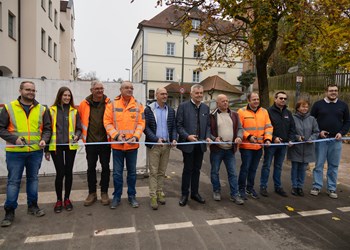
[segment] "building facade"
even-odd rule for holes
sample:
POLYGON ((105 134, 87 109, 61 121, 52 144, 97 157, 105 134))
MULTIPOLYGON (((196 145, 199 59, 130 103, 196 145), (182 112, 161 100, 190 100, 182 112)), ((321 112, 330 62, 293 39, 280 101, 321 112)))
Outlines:
MULTIPOLYGON (((131 47, 132 51, 132 82, 144 82, 147 86, 147 99, 154 99, 155 91, 158 87, 164 87, 170 84, 174 85, 175 83, 187 86, 181 89, 185 91, 184 96, 188 96, 188 85, 199 83, 208 77, 216 75, 233 85, 239 86, 239 82, 236 78, 242 73, 244 66, 243 59, 237 58, 235 66, 230 68, 224 67, 215 67, 205 70, 200 70, 200 60, 203 56, 203 52, 198 50, 197 41, 199 37, 198 32, 194 31, 190 32, 188 36, 184 38, 181 32, 178 28, 173 28, 172 21, 175 6, 170 6, 159 14, 149 20, 145 20, 139 23, 138 32, 131 47)), ((180 99, 178 94, 173 95, 169 92, 169 101, 172 106, 177 106, 180 99)), ((192 26, 200 25, 200 19, 192 19, 192 26)), ((204 99, 209 98, 205 96, 204 99)))
POLYGON ((72 80, 76 79, 77 72, 76 63, 76 56, 74 46, 74 11, 73 0, 66 1, 54 0, 0 0, 0 76, 30 78, 55 79, 72 80))

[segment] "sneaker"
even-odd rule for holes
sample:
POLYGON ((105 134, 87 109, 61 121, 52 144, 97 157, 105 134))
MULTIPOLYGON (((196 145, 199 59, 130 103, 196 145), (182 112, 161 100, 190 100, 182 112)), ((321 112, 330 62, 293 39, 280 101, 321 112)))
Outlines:
POLYGON ((292 195, 297 196, 298 194, 298 189, 296 188, 292 188, 291 193, 292 195))
POLYGON ((40 217, 45 215, 45 211, 44 210, 39 208, 37 204, 38 203, 33 203, 32 205, 28 206, 28 208, 27 213, 31 215, 33 215, 37 217, 40 217))
POLYGON ((128 199, 130 205, 134 208, 138 208, 139 206, 139 204, 135 197, 136 196, 129 196, 128 199))
POLYGON ((313 187, 310 192, 311 195, 317 196, 320 192, 321 191, 317 188, 313 187))
POLYGON ((64 206, 67 211, 71 211, 73 208, 73 206, 71 202, 67 197, 64 201, 64 206))
POLYGON ((113 209, 115 209, 118 205, 119 207, 120 202, 120 198, 118 198, 114 196, 111 203, 110 208, 113 209))
POLYGON ((335 192, 337 191, 332 190, 328 190, 327 193, 328 194, 330 198, 337 199, 338 197, 337 193, 335 192))
POLYGON ((276 193, 283 197, 288 197, 287 193, 284 191, 282 187, 278 188, 276 188, 275 191, 276 193))
POLYGON ((249 190, 246 190, 246 194, 250 196, 251 198, 255 199, 259 199, 259 197, 255 190, 253 189, 249 190))
POLYGON ((230 199, 232 201, 236 204, 239 205, 243 205, 244 203, 243 199, 238 195, 234 196, 231 196, 230 199))
POLYGON ((58 200, 55 205, 54 207, 54 211, 55 213, 59 213, 62 212, 63 205, 61 200, 58 200))
POLYGON ((239 195, 243 200, 247 200, 247 198, 246 191, 244 189, 240 189, 242 190, 239 190, 239 195))
POLYGON ((303 189, 301 188, 297 188, 297 192, 299 196, 303 197, 304 195, 303 189))
POLYGON ((110 202, 109 197, 107 192, 101 192, 101 204, 105 206, 110 204, 110 202))
POLYGON ((157 200, 161 205, 165 205, 166 204, 165 195, 163 192, 159 191, 158 193, 157 191, 157 200))
POLYGON ((93 204, 93 203, 97 201, 97 196, 96 192, 92 193, 89 193, 89 194, 85 200, 84 202, 84 206, 89 206, 93 204))
POLYGON ((151 207, 153 210, 157 210, 158 208, 158 204, 157 197, 151 197, 150 202, 151 207))
POLYGON ((14 220, 15 214, 15 210, 11 208, 5 208, 5 212, 6 212, 4 219, 1 222, 1 227, 7 227, 11 225, 14 220))
POLYGON ((265 197, 268 197, 268 194, 267 189, 262 187, 261 189, 260 187, 260 194, 265 197))
POLYGON ((219 191, 215 191, 214 193, 213 191, 213 199, 216 201, 220 201, 221 199, 221 195, 219 191))

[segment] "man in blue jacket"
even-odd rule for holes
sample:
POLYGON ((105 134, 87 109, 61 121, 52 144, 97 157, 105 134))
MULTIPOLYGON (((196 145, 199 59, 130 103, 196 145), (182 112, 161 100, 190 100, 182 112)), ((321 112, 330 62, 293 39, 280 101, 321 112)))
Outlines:
POLYGON ((176 145, 176 139, 177 135, 176 131, 175 114, 174 109, 167 105, 168 94, 166 88, 158 88, 156 91, 156 101, 147 106, 144 111, 146 124, 144 132, 146 136, 146 142, 158 143, 156 144, 146 144, 149 162, 149 168, 150 172, 149 181, 149 186, 150 204, 153 210, 158 210, 158 203, 163 205, 166 203, 163 191, 163 183, 170 153, 170 147, 176 145))

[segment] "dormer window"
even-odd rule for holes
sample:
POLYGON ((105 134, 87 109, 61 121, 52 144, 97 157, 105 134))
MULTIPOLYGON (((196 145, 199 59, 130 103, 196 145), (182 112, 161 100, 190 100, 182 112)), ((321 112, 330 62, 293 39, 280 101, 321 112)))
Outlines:
POLYGON ((199 28, 201 23, 199 19, 192 19, 192 25, 193 29, 198 29, 199 28))

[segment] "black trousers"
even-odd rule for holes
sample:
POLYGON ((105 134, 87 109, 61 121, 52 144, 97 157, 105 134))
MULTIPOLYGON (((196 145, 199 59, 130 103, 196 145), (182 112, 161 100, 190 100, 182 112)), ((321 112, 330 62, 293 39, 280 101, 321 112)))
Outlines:
POLYGON ((110 169, 109 165, 111 154, 111 149, 110 145, 86 145, 85 150, 86 148, 86 157, 88 165, 87 174, 89 193, 95 193, 96 191, 97 178, 96 175, 96 165, 99 157, 99 159, 102 168, 100 184, 101 188, 101 192, 108 192, 109 183, 110 179, 110 169))
POLYGON ((199 194, 198 193, 199 186, 200 170, 202 165, 203 155, 204 154, 201 149, 201 145, 194 145, 194 149, 191 153, 187 153, 183 152, 183 158, 184 166, 182 176, 182 184, 181 189, 182 195, 188 196, 189 194, 189 189, 191 185, 191 195, 199 194))
POLYGON ((56 151, 52 151, 50 152, 55 166, 56 172, 55 186, 57 198, 57 200, 62 200, 63 180, 64 178, 65 180, 65 193, 64 198, 69 198, 71 192, 73 177, 73 167, 76 154, 76 150, 70 150, 68 145, 64 146, 58 146, 56 147, 56 151))

